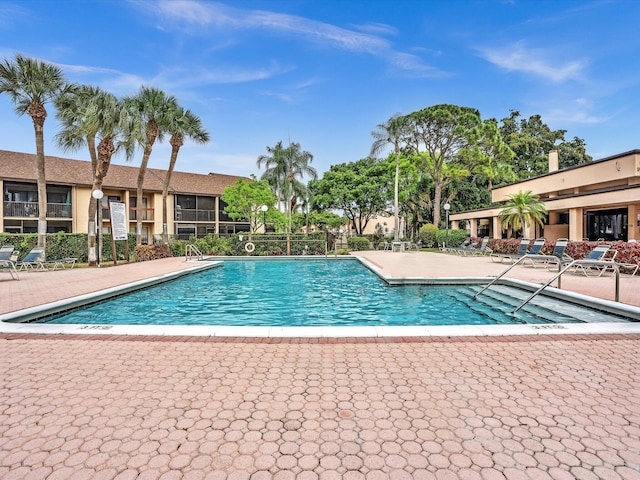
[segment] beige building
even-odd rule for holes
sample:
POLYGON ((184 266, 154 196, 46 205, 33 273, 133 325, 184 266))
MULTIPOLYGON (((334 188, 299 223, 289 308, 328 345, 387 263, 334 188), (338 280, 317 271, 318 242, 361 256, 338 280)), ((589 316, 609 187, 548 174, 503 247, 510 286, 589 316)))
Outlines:
MULTIPOLYGON (((492 201, 496 203, 507 201, 509 195, 522 191, 531 191, 543 201, 548 212, 548 224, 541 230, 532 226, 524 233, 527 238, 545 237, 548 241, 563 237, 573 241, 602 239, 609 240, 640 240, 640 150, 634 150, 581 165, 559 170, 557 151, 549 152, 549 173, 491 190, 492 201)), ((499 217, 500 207, 463 212, 450 212, 451 228, 458 228, 461 221, 465 221, 471 236, 488 236, 501 239, 508 234, 503 231, 499 217)))
MULTIPOLYGON (((249 222, 235 222, 224 213, 225 204, 220 198, 225 187, 244 177, 216 174, 209 175, 180 172, 173 172, 167 200, 168 218, 167 224, 169 234, 186 239, 193 235, 200 237, 210 234, 226 234, 249 230, 249 222)), ((88 202, 92 201, 92 171, 91 162, 47 156, 45 165, 47 182, 47 225, 48 233, 63 231, 71 233, 88 233, 88 202)), ((102 215, 104 233, 109 232, 109 201, 124 202, 129 213, 129 227, 131 233, 135 233, 137 208, 141 210, 143 221, 143 240, 146 244, 163 232, 162 205, 162 185, 166 170, 148 169, 145 176, 144 191, 141 201, 136 198, 138 167, 112 164, 103 182, 102 215)), ((36 178, 36 155, 0 150, 0 187, 4 199, 0 206, 0 231, 12 233, 37 233, 38 204, 36 178)))

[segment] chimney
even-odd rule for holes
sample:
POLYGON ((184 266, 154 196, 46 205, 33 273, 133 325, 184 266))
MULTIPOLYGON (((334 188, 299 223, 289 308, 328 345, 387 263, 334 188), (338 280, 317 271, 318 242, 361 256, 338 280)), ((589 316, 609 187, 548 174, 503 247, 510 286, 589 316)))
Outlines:
POLYGON ((557 150, 551 150, 548 155, 548 169, 549 173, 553 172, 558 171, 559 167, 558 152, 557 150))

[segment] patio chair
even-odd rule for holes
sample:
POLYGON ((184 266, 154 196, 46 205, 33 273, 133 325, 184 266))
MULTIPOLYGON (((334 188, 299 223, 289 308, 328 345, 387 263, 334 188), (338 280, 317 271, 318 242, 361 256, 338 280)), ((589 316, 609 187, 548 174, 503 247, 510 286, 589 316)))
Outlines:
MULTIPOLYGON (((619 272, 621 276, 627 276, 631 277, 635 276, 640 268, 640 263, 633 263, 615 262, 615 264, 618 268, 619 272)), ((607 268, 605 271, 609 269, 607 268)))
POLYGON ((457 247, 446 247, 445 251, 448 253, 452 253, 458 255, 463 255, 472 254, 475 249, 477 242, 472 242, 468 239, 459 246, 457 247))
POLYGON ((470 253, 474 256, 479 255, 490 255, 493 251, 488 247, 488 243, 490 239, 489 237, 483 237, 480 247, 477 249, 473 249, 475 250, 470 253))
POLYGON ((19 280, 19 278, 15 263, 9 260, 0 260, 0 271, 8 271, 13 279, 15 280, 19 280))
POLYGON ((531 248, 525 256, 525 260, 523 260, 522 265, 526 265, 528 263, 535 267, 535 263, 539 260, 534 257, 537 256, 542 256, 541 251, 545 244, 546 240, 543 238, 536 238, 531 248))
POLYGON ((12 254, 15 248, 11 245, 6 245, 8 246, 4 246, 0 247, 0 261, 10 260, 12 254))
POLYGON ((16 263, 16 267, 18 271, 27 270, 45 270, 45 252, 44 248, 40 247, 36 247, 31 250, 23 259, 23 260, 16 263))
POLYGON ((526 238, 522 238, 518 250, 515 254, 491 253, 490 258, 495 262, 501 262, 508 261, 513 263, 527 254, 527 252, 530 240, 526 238))
POLYGON ((605 260, 605 256, 610 250, 610 246, 606 245, 598 245, 583 259, 576 261, 572 270, 572 273, 582 273, 586 276, 591 276, 592 273, 597 274, 596 276, 601 276, 610 266, 603 263, 604 262, 610 262, 612 267, 614 265, 614 261, 617 251, 612 250, 613 254, 611 255, 605 260))
POLYGON ((61 258, 63 259, 49 260, 43 262, 45 268, 55 270, 59 268, 63 269, 68 268, 73 268, 78 258, 61 258))

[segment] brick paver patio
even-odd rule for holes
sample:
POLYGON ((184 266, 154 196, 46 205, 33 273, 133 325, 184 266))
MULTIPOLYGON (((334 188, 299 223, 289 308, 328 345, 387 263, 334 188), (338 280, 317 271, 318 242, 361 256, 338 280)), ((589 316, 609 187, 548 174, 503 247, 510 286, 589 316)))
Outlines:
MULTIPOLYGON (((33 336, 3 335, 0 339, 0 479, 438 479, 640 479, 640 335, 399 339, 239 339, 186 337, 33 336)), ((64 291, 80 292, 96 270, 47 272, 24 278, 23 292, 40 282, 41 301, 55 295, 54 283, 69 282, 64 291)), ((120 282, 185 267, 174 260, 100 271, 102 289, 115 277, 120 282)), ((421 254, 387 254, 395 257, 369 257, 390 271, 407 262, 420 269, 421 254)), ((10 311, 4 292, 23 283, 1 280, 1 311, 10 311)))

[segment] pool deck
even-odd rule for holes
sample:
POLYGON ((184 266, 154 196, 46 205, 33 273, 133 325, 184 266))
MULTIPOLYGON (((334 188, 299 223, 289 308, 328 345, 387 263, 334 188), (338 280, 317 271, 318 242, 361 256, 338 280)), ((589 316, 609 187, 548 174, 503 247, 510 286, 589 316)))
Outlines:
MULTIPOLYGON (((640 335, 631 331, 612 334, 388 337, 296 338, 255 338, 208 336, 82 335, 40 335, 3 332, 0 339, 0 479, 108 479, 121 480, 222 479, 273 480, 518 479, 640 479, 640 335)), ((80 269, 22 273, 20 281, 11 281, 7 273, 0 273, 0 314, 193 267, 180 258, 98 269, 80 269)), ((481 257, 465 258, 424 253, 363 252, 362 257, 391 277, 468 278, 497 274, 506 267, 481 257)), ((568 275, 563 278, 563 289, 609 300, 613 299, 613 277, 591 278, 568 275)), ((640 305, 640 279, 621 279, 620 301, 640 305)), ((539 269, 516 267, 513 277, 541 284, 550 273, 539 269)))

